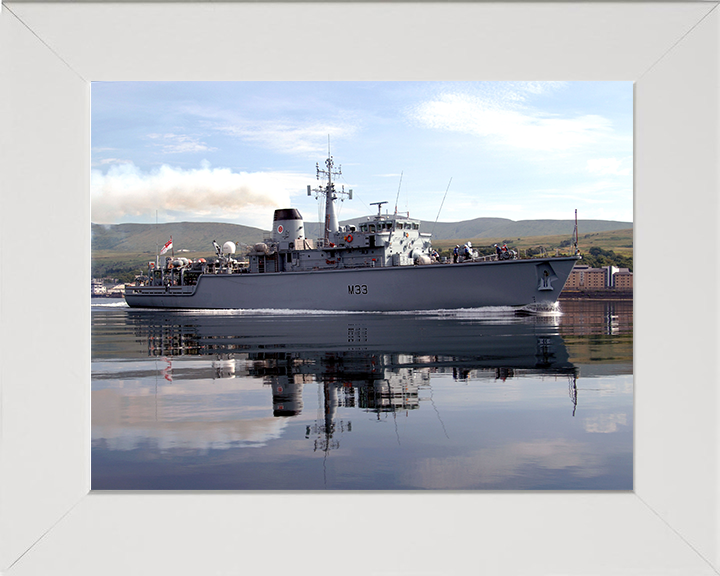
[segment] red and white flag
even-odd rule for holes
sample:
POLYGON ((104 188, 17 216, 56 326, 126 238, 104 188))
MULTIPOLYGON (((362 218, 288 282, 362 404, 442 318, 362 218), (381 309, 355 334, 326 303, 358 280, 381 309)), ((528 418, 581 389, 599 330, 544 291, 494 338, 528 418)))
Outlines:
POLYGON ((173 247, 173 244, 172 237, 164 246, 161 250, 160 253, 161 255, 164 254, 173 247))

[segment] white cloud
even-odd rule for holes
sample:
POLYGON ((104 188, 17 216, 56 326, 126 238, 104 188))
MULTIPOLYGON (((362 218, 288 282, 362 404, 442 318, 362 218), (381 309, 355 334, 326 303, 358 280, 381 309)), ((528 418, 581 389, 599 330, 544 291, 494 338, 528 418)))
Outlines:
POLYGON ((343 121, 339 122, 296 123, 291 121, 273 121, 269 122, 240 120, 229 124, 213 126, 217 130, 242 139, 254 145, 258 145, 277 152, 308 156, 313 158, 325 155, 328 149, 328 136, 330 139, 330 146, 332 154, 333 141, 352 137, 356 131, 356 127, 350 122, 343 121))
POLYGON ((550 82, 529 81, 524 82, 513 82, 509 85, 511 89, 514 87, 519 94, 519 99, 524 99, 523 92, 527 92, 533 95, 539 95, 549 93, 566 86, 567 82, 548 81, 550 82))
MULTIPOLYGON (((514 102, 506 96, 501 100, 458 93, 447 93, 416 106, 410 115, 420 124, 430 128, 492 138, 495 142, 515 148, 546 151, 565 151, 596 142, 600 138, 610 133, 611 123, 601 116, 589 114, 573 117, 563 117, 535 111, 514 102)), ((522 101, 522 94, 518 94, 516 99, 522 101)))
POLYGON ((590 173, 598 175, 609 175, 628 176, 632 174, 632 159, 612 158, 598 158, 596 159, 591 159, 587 161, 587 169, 590 173))
POLYGON ((98 223, 115 223, 128 220, 147 221, 153 220, 156 211, 163 212, 166 220, 178 220, 217 219, 265 228, 269 227, 272 209, 290 205, 290 195, 305 189, 307 175, 262 172, 250 173, 237 173, 225 168, 213 168, 205 161, 200 169, 185 170, 164 165, 158 169, 148 172, 141 171, 134 164, 114 165, 104 174, 98 170, 93 171, 91 177, 92 205, 92 221, 98 223))
POLYGON ((133 162, 131 160, 116 158, 105 158, 100 160, 93 163, 94 166, 101 165, 99 166, 106 165, 125 164, 129 164, 133 162))
POLYGON ((330 140, 331 152, 334 147, 333 143, 343 139, 353 138, 362 121, 352 110, 335 108, 319 117, 315 106, 307 110, 305 100, 270 100, 260 108, 259 114, 267 115, 270 110, 274 111, 271 119, 265 119, 253 113, 252 106, 240 113, 235 106, 232 110, 222 107, 188 105, 181 107, 182 113, 198 118, 205 130, 211 130, 240 139, 253 146, 258 146, 278 153, 300 155, 314 158, 318 156, 323 157, 328 151, 328 136, 330 140))
POLYGON ((217 148, 210 147, 204 142, 193 136, 185 135, 180 135, 172 133, 161 134, 153 133, 146 136, 152 140, 157 140, 159 145, 165 153, 189 153, 211 151, 216 151, 217 148))
MULTIPOLYGON (((566 200, 571 201, 572 207, 579 210, 579 218, 589 218, 582 213, 592 209, 593 219, 605 219, 627 221, 633 221, 633 211, 632 204, 627 202, 633 196, 632 182, 615 181, 606 179, 579 183, 562 188, 548 189, 540 189, 533 191, 533 195, 541 201, 566 200)), ((550 217, 537 215, 536 218, 550 217)))

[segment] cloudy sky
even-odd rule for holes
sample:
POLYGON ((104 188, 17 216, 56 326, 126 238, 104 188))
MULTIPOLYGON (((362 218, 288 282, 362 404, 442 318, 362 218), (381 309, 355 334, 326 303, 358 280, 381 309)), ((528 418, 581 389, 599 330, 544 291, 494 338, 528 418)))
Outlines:
POLYGON ((307 221, 318 221, 318 200, 307 196, 307 184, 316 185, 315 163, 323 164, 329 146, 336 163, 343 167, 337 184, 353 189, 353 199, 337 204, 340 220, 374 213, 373 202, 388 201, 387 207, 427 220, 456 221, 485 217, 524 219, 572 219, 577 208, 579 218, 632 221, 632 82, 101 82, 92 84, 92 221, 97 223, 154 222, 191 221, 222 221, 270 229, 274 208, 296 207, 307 221))

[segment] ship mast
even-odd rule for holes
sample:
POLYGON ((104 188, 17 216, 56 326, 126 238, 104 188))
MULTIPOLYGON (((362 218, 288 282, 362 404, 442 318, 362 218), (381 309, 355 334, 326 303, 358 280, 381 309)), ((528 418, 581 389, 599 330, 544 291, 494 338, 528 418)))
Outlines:
POLYGON ((339 226, 335 210, 334 202, 340 195, 347 194, 349 199, 352 199, 352 189, 345 193, 344 186, 339 190, 336 190, 333 180, 333 176, 339 176, 342 174, 340 165, 335 170, 333 157, 328 152, 328 157, 325 161, 325 169, 320 169, 316 162, 316 176, 319 181, 321 176, 327 177, 327 184, 324 186, 320 185, 317 189, 312 189, 308 184, 308 195, 316 192, 316 198, 321 195, 325 195, 324 246, 330 245, 330 234, 338 232, 339 226))

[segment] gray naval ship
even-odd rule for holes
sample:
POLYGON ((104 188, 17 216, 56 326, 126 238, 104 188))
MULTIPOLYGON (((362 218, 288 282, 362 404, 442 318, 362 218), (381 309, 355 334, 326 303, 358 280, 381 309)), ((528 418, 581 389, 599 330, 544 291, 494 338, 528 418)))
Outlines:
POLYGON ((317 180, 325 183, 314 189, 308 186, 308 195, 325 198, 324 237, 314 240, 305 237, 303 218, 296 209, 278 209, 274 213, 272 237, 253 246, 247 264, 234 258, 235 244, 227 241, 222 247, 213 242, 218 257, 212 262, 170 257, 163 263, 150 263, 146 279, 125 289, 125 300, 130 307, 205 309, 274 309, 360 311, 401 311, 457 309, 496 306, 510 306, 531 311, 551 308, 555 303, 575 263, 581 256, 519 259, 511 250, 482 258, 472 251, 453 263, 440 262, 432 249, 431 234, 420 231, 420 221, 396 213, 392 215, 380 213, 384 202, 377 202, 378 213, 358 225, 339 226, 334 202, 344 194, 352 199, 352 192, 336 187, 332 177, 342 174, 330 155, 323 170, 316 164, 317 180))

